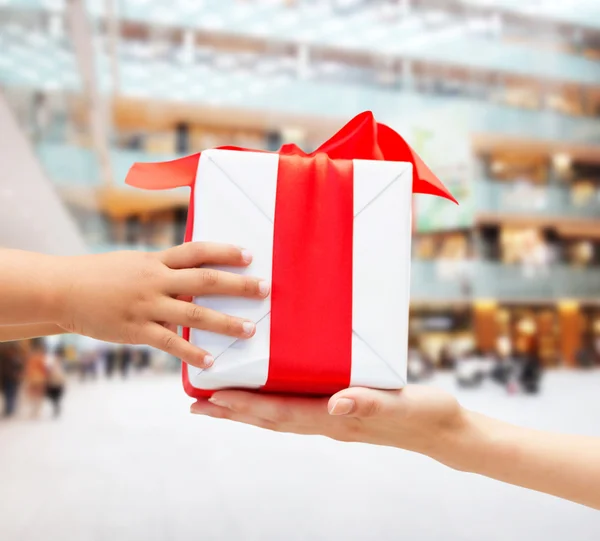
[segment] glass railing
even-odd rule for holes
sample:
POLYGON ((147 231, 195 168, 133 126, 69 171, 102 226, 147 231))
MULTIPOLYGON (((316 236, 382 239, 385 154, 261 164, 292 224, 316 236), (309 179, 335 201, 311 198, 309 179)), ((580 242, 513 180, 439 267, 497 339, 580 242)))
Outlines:
MULTIPOLYGON (((595 0, 571 0, 568 2, 545 2, 542 9, 538 3, 523 2, 522 0, 494 0, 494 7, 503 10, 524 16, 560 21, 572 24, 596 29, 600 28, 600 8, 595 0)), ((490 0, 461 0, 463 4, 489 9, 490 5, 490 0)))
MULTIPOLYGON (((327 3, 304 5, 295 8, 284 2, 260 4, 260 8, 233 0, 209 0, 201 3, 177 2, 167 10, 160 0, 151 0, 143 2, 124 2, 120 15, 123 19, 153 24, 193 27, 199 30, 284 42, 296 42, 318 47, 327 47, 367 54, 394 55, 479 69, 503 71, 530 76, 590 84, 600 82, 600 67, 598 63, 573 54, 562 54, 557 51, 543 51, 527 45, 503 43, 490 34, 481 37, 470 31, 465 19, 438 11, 435 16, 442 17, 445 24, 433 28, 426 23, 428 13, 414 12, 408 16, 385 20, 376 6, 364 5, 345 14, 338 13, 327 3)), ((97 2, 89 2, 90 11, 97 16, 104 16, 104 6, 97 2)))
POLYGON ((469 262, 433 261, 413 260, 411 264, 411 299, 422 302, 446 302, 467 301, 471 299, 470 274, 472 270, 469 262))
POLYGON ((477 262, 475 268, 476 270, 473 277, 473 294, 477 298, 515 300, 522 299, 534 300, 557 299, 600 299, 600 268, 577 268, 564 264, 552 265, 542 268, 531 268, 518 265, 507 265, 491 262, 477 262))
POLYGON ((600 299, 600 268, 576 268, 565 264, 553 265, 546 268, 528 268, 518 265, 507 265, 495 262, 470 262, 424 261, 412 261, 411 280, 411 299, 416 302, 451 302, 484 299, 517 302, 521 300, 527 301, 569 299, 600 299))
MULTIPOLYGON (((494 0, 493 4, 496 9, 531 18, 568 23, 594 29, 600 28, 600 9, 594 0, 570 0, 566 2, 546 2, 540 7, 539 2, 525 3, 520 0, 494 0)), ((124 15, 135 19, 163 23, 189 25, 192 12, 202 9, 200 5, 196 6, 186 0, 179 0, 169 3, 170 9, 159 9, 164 5, 158 0, 148 0, 144 1, 130 1, 118 3, 124 15)), ((244 13, 247 17, 252 15, 252 6, 246 6, 240 2, 234 3, 230 0, 210 0, 204 2, 209 14, 220 14, 213 8, 223 6, 223 11, 238 20, 244 13)), ((4 5, 32 9, 62 9, 66 3, 64 0, 3 0, 4 5)), ((88 9, 94 14, 101 16, 105 14, 103 0, 87 0, 88 9)), ((460 0, 459 3, 488 11, 491 4, 490 0, 460 0)), ((203 24, 218 30, 222 25, 216 15, 203 24)), ((425 7, 439 8, 439 1, 421 3, 425 7)), ((264 16, 266 7, 262 5, 259 13, 264 16)), ((285 1, 281 0, 280 4, 287 7, 285 1)), ((364 15, 360 10, 357 15, 364 15)))
POLYGON ((568 116, 548 111, 523 110, 487 102, 458 98, 427 96, 405 92, 368 88, 357 84, 347 85, 336 83, 262 77, 250 74, 240 75, 206 72, 206 77, 215 88, 211 89, 200 83, 196 86, 192 76, 184 95, 177 94, 177 84, 170 80, 174 70, 166 67, 163 74, 145 81, 130 80, 124 75, 123 93, 128 96, 169 100, 176 94, 184 101, 190 101, 202 106, 211 105, 262 112, 266 115, 303 115, 336 119, 349 119, 361 110, 372 110, 379 119, 396 128, 418 123, 423 113, 432 118, 432 111, 440 111, 440 130, 456 130, 459 125, 462 132, 490 133, 523 139, 562 141, 578 144, 600 144, 600 122, 594 118, 568 116))
MULTIPOLYGON (((439 129, 460 129, 478 133, 492 133, 513 137, 600 145, 600 122, 595 118, 570 116, 548 110, 528 110, 497 103, 490 94, 487 99, 477 99, 470 97, 414 93, 395 88, 375 85, 373 80, 358 82, 344 79, 326 80, 315 78, 301 79, 289 71, 270 74, 257 73, 253 68, 224 69, 208 64, 184 65, 177 61, 139 60, 120 58, 120 94, 125 97, 186 102, 199 105, 249 110, 267 115, 302 115, 346 119, 363 110, 373 110, 379 119, 395 127, 417 123, 424 112, 431 117, 433 111, 452 112, 455 119, 450 127, 442 125, 439 129)), ((2 35, 3 27, 0 33, 0 83, 12 88, 49 89, 54 92, 72 91, 78 89, 78 74, 72 52, 47 36, 42 36, 42 55, 38 44, 26 42, 25 36, 2 35)), ((106 92, 111 89, 109 64, 103 55, 99 64, 101 86, 106 92)), ((600 72, 596 81, 600 82, 600 72)))
POLYGON ((38 155, 45 170, 52 181, 59 186, 78 187, 91 187, 98 186, 100 182, 100 167, 96 154, 90 149, 69 144, 55 143, 42 143, 37 146, 38 155))
MULTIPOLYGON (((100 167, 97 155, 89 148, 64 143, 48 142, 37 145, 38 155, 49 177, 59 186, 72 188, 79 187, 98 187, 100 183, 100 167)), ((112 170, 116 186, 127 188, 124 182, 130 167, 136 162, 164 161, 174 159, 177 155, 149 153, 141 151, 124 149, 112 149, 110 153, 112 170)))
MULTIPOLYGON (((554 186, 535 186, 518 183, 505 183, 489 180, 480 180, 475 183, 475 211, 481 213, 496 213, 595 219, 600 219, 600 193, 584 202, 577 202, 569 188, 554 186)), ((37 146, 38 154, 49 177, 59 186, 72 188, 85 187, 96 187, 100 185, 99 165, 97 157, 93 151, 88 148, 58 143, 44 143, 37 146)), ((136 150, 112 149, 110 154, 116 187, 125 187, 124 181, 129 169, 134 162, 164 161, 176 158, 175 154, 157 154, 136 150)))
POLYGON ((515 182, 510 183, 484 180, 476 184, 476 207, 479 212, 531 215, 551 217, 562 217, 600 219, 600 192, 582 202, 578 202, 571 191, 567 187, 553 186, 537 186, 515 182))

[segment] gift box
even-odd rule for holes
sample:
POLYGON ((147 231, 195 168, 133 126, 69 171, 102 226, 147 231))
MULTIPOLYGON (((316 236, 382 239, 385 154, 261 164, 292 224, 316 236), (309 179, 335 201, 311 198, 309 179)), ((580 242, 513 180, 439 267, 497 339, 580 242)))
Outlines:
POLYGON ((412 192, 425 193, 454 200, 447 190, 398 134, 366 113, 359 115, 313 153, 307 154, 294 145, 284 145, 278 154, 225 146, 169 162, 133 165, 126 183, 151 190, 190 186, 191 193, 186 240, 233 243, 251 251, 254 260, 248 269, 226 269, 263 278, 272 282, 271 296, 264 300, 223 297, 201 297, 193 300, 198 304, 256 322, 256 333, 251 339, 243 340, 194 329, 184 329, 184 336, 216 357, 213 367, 203 370, 183 364, 183 383, 187 394, 201 398, 220 388, 239 388, 301 394, 330 394, 349 386, 365 386, 384 389, 399 389, 406 384, 406 368, 410 279, 411 209, 412 192))

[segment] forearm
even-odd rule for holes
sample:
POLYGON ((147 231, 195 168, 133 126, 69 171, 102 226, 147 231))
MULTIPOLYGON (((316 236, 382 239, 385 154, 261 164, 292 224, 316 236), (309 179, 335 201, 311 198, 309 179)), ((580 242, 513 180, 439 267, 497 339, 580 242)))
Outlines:
POLYGON ((37 323, 35 324, 7 325, 0 325, 0 342, 26 339, 61 334, 65 332, 61 327, 51 323, 37 323))
POLYGON ((465 432, 455 441, 441 461, 460 470, 479 474, 511 484, 550 494, 595 508, 600 510, 600 438, 549 433, 518 427, 468 411, 465 415, 465 432))
POLYGON ((0 325, 5 325, 37 323, 55 323, 59 318, 61 307, 61 300, 68 285, 67 267, 64 263, 63 258, 16 250, 1 249, 0 254, 0 325))

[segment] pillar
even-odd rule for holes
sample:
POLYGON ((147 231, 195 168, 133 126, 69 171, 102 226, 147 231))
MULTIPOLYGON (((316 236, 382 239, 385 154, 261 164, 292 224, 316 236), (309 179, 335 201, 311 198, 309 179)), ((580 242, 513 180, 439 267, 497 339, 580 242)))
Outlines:
POLYGON ((572 301, 564 301, 558 303, 559 323, 559 346, 561 357, 565 366, 575 367, 576 360, 575 357, 582 344, 582 330, 580 308, 579 303, 572 301))
POLYGON ((478 348, 484 352, 488 352, 495 351, 498 335, 497 312, 497 305, 495 301, 478 301, 474 303, 473 312, 475 336, 475 342, 478 348))

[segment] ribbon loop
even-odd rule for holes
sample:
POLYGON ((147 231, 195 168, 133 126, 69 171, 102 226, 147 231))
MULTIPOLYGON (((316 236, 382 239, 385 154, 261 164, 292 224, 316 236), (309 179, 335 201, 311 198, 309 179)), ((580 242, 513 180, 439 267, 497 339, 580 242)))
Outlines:
MULTIPOLYGON (((455 199, 443 184, 424 163, 416 153, 399 134, 387 126, 376 122, 372 113, 367 111, 356 116, 313 153, 307 154, 294 144, 284 144, 279 153, 283 155, 314 156, 319 153, 327 154, 330 159, 353 159, 403 161, 413 164, 413 193, 423 193, 443 197, 456 203, 455 199)), ((151 190, 160 190, 194 185, 200 154, 195 154, 190 156, 167 162, 145 163, 134 163, 127 176, 125 184, 151 190)), ((230 146, 218 147, 227 150, 247 151, 251 149, 230 146)))

